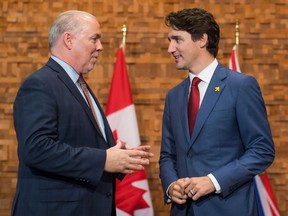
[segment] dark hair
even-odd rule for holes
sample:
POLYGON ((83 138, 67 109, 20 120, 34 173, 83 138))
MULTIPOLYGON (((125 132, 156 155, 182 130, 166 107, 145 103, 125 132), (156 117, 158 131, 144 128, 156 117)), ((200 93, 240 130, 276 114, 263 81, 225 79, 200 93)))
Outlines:
POLYGON ((172 12, 167 15, 165 19, 165 24, 169 27, 171 27, 177 30, 187 31, 190 34, 193 41, 200 40, 204 33, 208 34, 208 42, 206 46, 209 53, 216 57, 218 52, 218 46, 220 38, 220 31, 219 27, 214 18, 212 14, 208 12, 203 9, 197 8, 191 9, 184 9, 177 12, 172 12))

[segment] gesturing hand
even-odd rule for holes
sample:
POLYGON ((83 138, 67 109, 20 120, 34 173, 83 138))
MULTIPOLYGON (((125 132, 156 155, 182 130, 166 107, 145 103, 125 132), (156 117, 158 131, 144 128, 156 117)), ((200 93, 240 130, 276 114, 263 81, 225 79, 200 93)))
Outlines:
POLYGON ((147 159, 153 156, 153 154, 148 152, 147 152, 150 148, 149 146, 145 146, 139 147, 132 149, 126 149, 125 145, 122 141, 117 141, 117 144, 113 147, 110 148, 106 150, 106 161, 105 165, 104 170, 108 172, 117 172, 127 174, 131 174, 136 170, 142 170, 144 169, 143 165, 148 165, 149 163, 149 159, 147 159))

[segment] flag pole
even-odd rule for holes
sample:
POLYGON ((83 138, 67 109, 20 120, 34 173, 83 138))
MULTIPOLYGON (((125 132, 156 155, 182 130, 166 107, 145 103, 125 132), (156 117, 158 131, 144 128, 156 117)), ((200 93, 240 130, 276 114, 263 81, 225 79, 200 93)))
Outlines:
POLYGON ((240 40, 239 33, 239 21, 237 18, 235 26, 235 38, 236 52, 237 58, 239 55, 238 56, 239 53, 239 48, 238 50, 240 40))
POLYGON ((127 28, 125 24, 123 24, 122 29, 121 28, 123 36, 122 37, 122 41, 123 51, 125 49, 126 39, 127 28))
POLYGON ((239 43, 239 21, 237 18, 235 26, 235 43, 238 47, 239 43))
POLYGON ((239 21, 237 18, 235 26, 235 44, 237 48, 236 51, 237 57, 238 55, 238 48, 240 39, 239 36, 239 21))

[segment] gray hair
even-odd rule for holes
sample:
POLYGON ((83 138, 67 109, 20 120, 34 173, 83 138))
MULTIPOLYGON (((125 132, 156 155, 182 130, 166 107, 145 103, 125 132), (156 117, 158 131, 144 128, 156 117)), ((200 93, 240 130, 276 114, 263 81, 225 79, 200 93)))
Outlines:
POLYGON ((50 29, 48 37, 49 44, 49 48, 51 51, 51 49, 55 44, 55 43, 61 35, 65 32, 81 32, 85 27, 86 26, 82 24, 84 23, 80 23, 79 17, 86 17, 94 18, 96 17, 87 12, 76 10, 69 10, 58 15, 54 21, 50 29))

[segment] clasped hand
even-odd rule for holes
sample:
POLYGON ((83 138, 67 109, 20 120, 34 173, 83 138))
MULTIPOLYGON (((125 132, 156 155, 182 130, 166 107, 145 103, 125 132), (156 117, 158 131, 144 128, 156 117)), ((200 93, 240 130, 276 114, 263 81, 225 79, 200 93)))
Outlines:
POLYGON ((169 188, 169 194, 173 202, 177 203, 178 204, 182 204, 186 203, 188 198, 193 198, 191 199, 195 201, 197 200, 201 197, 211 193, 215 191, 215 188, 212 182, 208 176, 202 176, 204 177, 181 178, 174 182, 169 188))
POLYGON ((121 141, 118 140, 115 146, 110 148, 106 150, 106 161, 105 165, 104 170, 108 172, 117 173, 131 174, 135 172, 134 171, 138 170, 142 170, 145 168, 142 166, 150 164, 149 163, 149 158, 154 157, 153 153, 149 152, 150 148, 151 147, 147 145, 143 146, 139 146, 135 148, 126 148, 125 143, 121 141))

